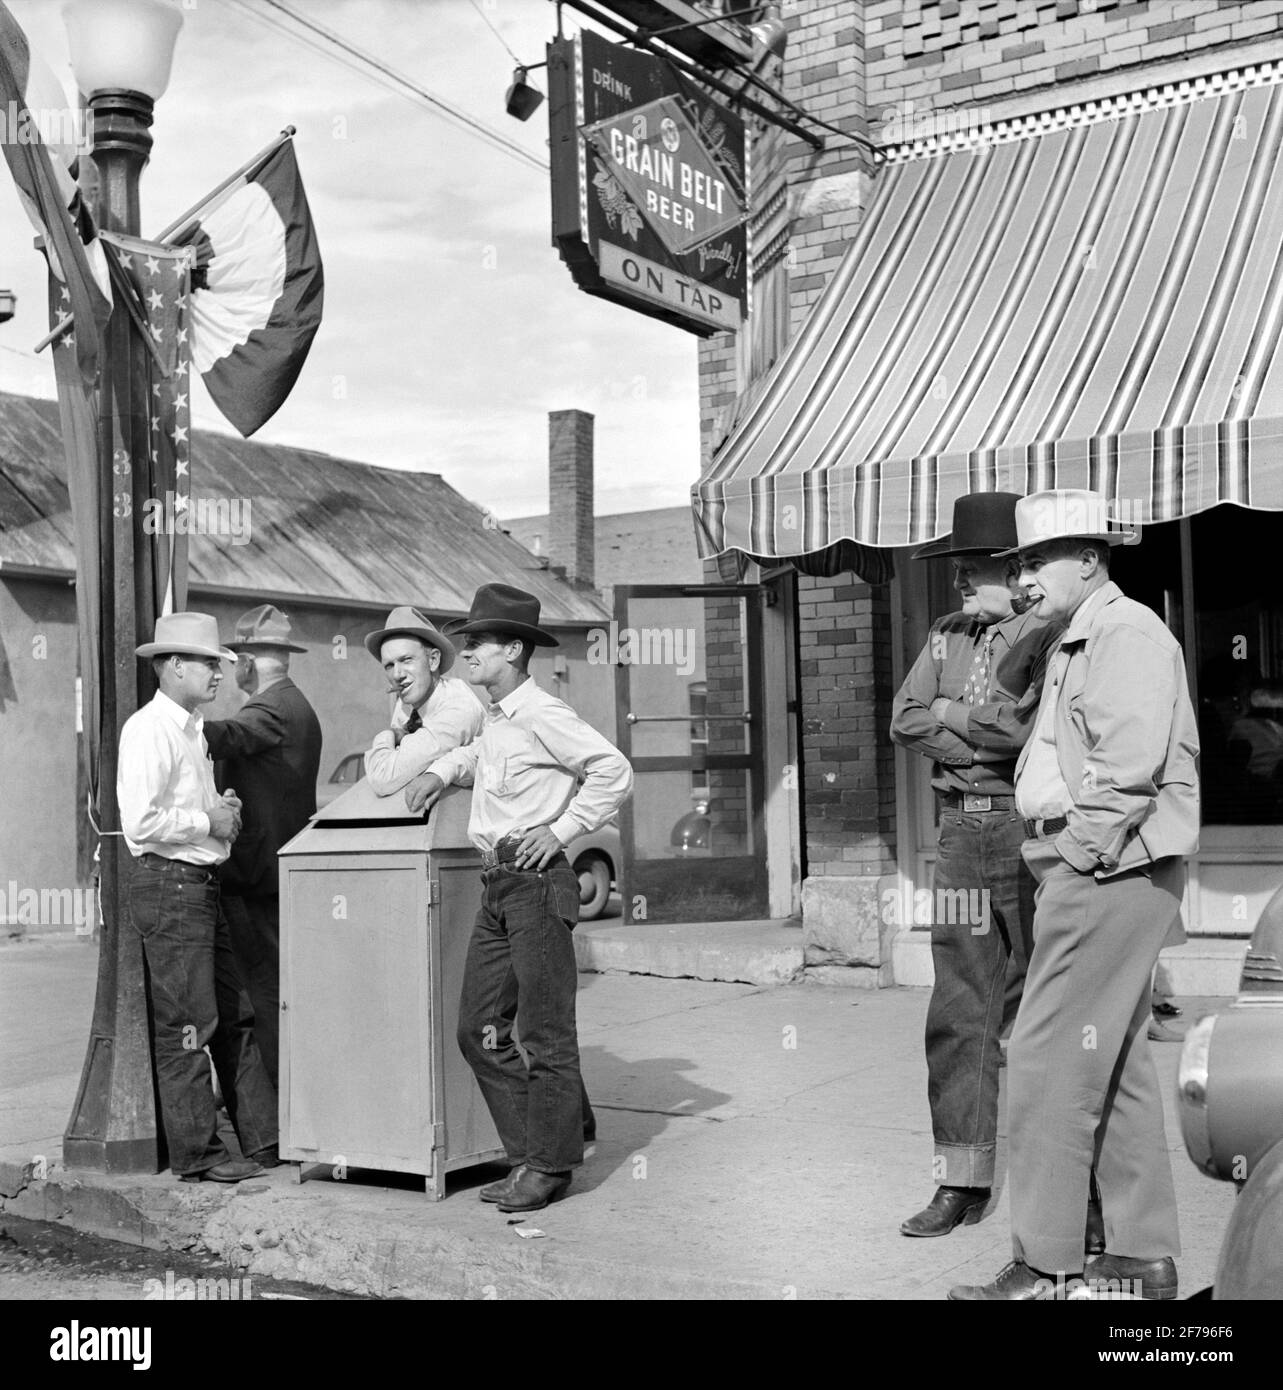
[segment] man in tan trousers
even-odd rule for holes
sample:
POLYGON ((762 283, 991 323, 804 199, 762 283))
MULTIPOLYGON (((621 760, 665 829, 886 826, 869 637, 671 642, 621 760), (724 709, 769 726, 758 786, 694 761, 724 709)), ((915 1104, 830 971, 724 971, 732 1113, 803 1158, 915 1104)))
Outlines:
POLYGON ((1089 1296, 1093 1287, 1161 1299, 1176 1298, 1177 1212, 1159 1086, 1147 1039, 1152 972, 1165 939, 1179 918, 1186 857, 1198 848, 1198 731, 1180 646, 1153 610, 1127 598, 1109 576, 1110 547, 1125 538, 1107 522, 1103 496, 1061 489, 1026 497, 1016 508, 1021 577, 1043 618, 1068 624, 1049 665, 1037 722, 1016 769, 1016 800, 1029 837, 1021 851, 1038 881, 1033 950, 1008 1056, 1009 1177, 1014 1258, 990 1284, 952 1288, 951 1300, 1028 1300, 1089 1296), (1103 1206, 1106 1252, 1084 1264, 1083 1231, 1093 1167, 1103 1206))

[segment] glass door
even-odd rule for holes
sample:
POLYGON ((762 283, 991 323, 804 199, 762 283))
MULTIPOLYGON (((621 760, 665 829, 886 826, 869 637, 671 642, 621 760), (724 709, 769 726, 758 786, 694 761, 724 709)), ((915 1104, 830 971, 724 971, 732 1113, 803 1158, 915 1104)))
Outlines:
POLYGON ((617 731, 619 746, 632 763, 635 775, 634 796, 621 814, 624 921, 631 922, 737 921, 768 917, 767 871, 763 825, 764 783, 761 612, 762 590, 749 586, 644 586, 617 586, 609 655, 616 668, 617 731))

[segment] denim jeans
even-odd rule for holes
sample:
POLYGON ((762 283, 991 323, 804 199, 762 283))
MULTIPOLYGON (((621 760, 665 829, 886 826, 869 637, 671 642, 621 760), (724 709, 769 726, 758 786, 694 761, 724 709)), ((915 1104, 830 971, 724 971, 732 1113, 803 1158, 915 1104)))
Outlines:
POLYGON ((253 1009, 255 1038, 273 1086, 279 1088, 279 896, 246 897, 223 893, 222 903, 228 926, 230 941, 238 972, 253 1009))
POLYGON ((935 1143, 934 1177, 940 1185, 990 1188, 994 1181, 999 1080, 999 1036, 1014 1014, 1031 951, 1035 884, 1019 850, 1024 839, 1023 821, 1014 811, 962 812, 944 809, 941 814, 931 927, 935 980, 927 1015, 925 1036, 929 1099, 935 1143))
POLYGON ((135 860, 128 888, 129 918, 141 938, 150 986, 153 1052, 159 1097, 171 1168, 178 1175, 204 1171, 231 1156, 219 1136, 206 1044, 212 1055, 227 1108, 245 1156, 278 1143, 277 1097, 254 1039, 252 1010, 236 969, 214 872, 194 865, 143 857, 135 860))
POLYGON ((583 1130, 590 1116, 580 1072, 575 1015, 577 972, 572 936, 579 905, 578 879, 561 854, 543 872, 521 871, 502 866, 482 872, 482 900, 467 955, 461 991, 457 1041, 472 1068, 510 1162, 548 1173, 563 1173, 583 1162, 583 1130), (523 1060, 513 1032, 515 1022, 529 1063, 523 1060))

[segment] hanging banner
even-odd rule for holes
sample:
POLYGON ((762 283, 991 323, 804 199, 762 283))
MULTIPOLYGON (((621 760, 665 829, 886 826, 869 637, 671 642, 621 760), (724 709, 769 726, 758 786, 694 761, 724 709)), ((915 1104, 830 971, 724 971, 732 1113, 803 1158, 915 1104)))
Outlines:
POLYGON ((554 242, 581 288, 703 336, 739 328, 746 311, 746 151, 744 123, 663 60, 584 31, 573 39, 550 43, 548 57, 554 242))

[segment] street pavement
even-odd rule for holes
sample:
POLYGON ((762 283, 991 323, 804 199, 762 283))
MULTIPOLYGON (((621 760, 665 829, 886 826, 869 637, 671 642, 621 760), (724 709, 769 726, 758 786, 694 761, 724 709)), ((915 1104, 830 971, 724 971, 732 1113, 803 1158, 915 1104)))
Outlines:
MULTIPOLYGON (((431 1203, 413 1178, 350 1170, 342 1181, 324 1173, 301 1184, 289 1165, 237 1187, 179 1184, 170 1174, 124 1177, 61 1170, 60 1140, 79 1081, 94 991, 96 948, 78 940, 63 944, 21 943, 0 947, 0 1170, 4 1210, 151 1247, 201 1251, 247 1272, 377 1297, 452 1298, 761 1298, 940 1299, 954 1282, 985 1282, 1010 1258, 1005 1152, 999 1147, 1000 1191, 985 1220, 938 1240, 906 1240, 897 1225, 930 1197, 932 1150, 921 1039, 928 991, 915 989, 865 990, 803 984, 769 987, 608 974, 581 974, 580 1033, 585 1077, 598 1112, 599 1136, 566 1199, 521 1221, 476 1201, 476 1187, 497 1175, 493 1166, 452 1175, 446 1200, 431 1203), (47 1177, 20 1179, 39 1154, 47 1160, 47 1177)), ((1168 1105, 1168 1133, 1185 1245, 1180 1267, 1183 1295, 1211 1285, 1220 1241, 1234 1200, 1233 1187, 1201 1176, 1185 1156, 1174 1111, 1177 1044, 1153 1044, 1168 1105)), ((1185 999, 1180 1027, 1227 1001, 1185 999)))

